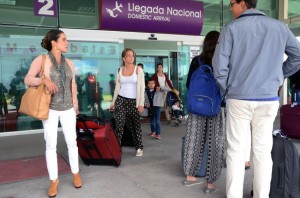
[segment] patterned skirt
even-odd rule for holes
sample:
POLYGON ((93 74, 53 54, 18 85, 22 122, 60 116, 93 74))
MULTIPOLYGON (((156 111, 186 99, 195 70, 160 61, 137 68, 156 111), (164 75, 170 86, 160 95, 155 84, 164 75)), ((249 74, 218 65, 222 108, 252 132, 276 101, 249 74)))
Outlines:
POLYGON ((183 160, 183 167, 185 175, 190 176, 195 176, 200 167, 203 157, 205 143, 207 142, 208 146, 208 157, 206 171, 206 180, 208 183, 212 183, 216 181, 219 177, 221 173, 223 163, 223 159, 225 143, 225 109, 222 107, 220 113, 215 117, 210 117, 200 116, 193 114, 189 114, 187 122, 187 135, 186 135, 183 160))

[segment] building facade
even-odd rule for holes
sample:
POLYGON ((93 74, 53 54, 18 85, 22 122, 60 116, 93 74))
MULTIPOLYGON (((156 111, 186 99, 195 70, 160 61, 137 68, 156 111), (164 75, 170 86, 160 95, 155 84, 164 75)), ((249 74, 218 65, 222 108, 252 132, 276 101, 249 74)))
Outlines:
MULTIPOLYGON (((41 122, 30 117, 18 113, 18 108, 22 95, 26 89, 23 80, 33 59, 40 54, 46 52, 40 45, 43 36, 51 29, 59 28, 66 33, 69 43, 69 52, 65 55, 74 61, 76 68, 76 76, 78 88, 78 98, 81 112, 90 115, 95 115, 107 120, 112 115, 106 110, 110 105, 116 72, 121 65, 121 53, 123 49, 128 47, 134 49, 136 53, 136 63, 143 63, 145 73, 150 76, 155 73, 156 63, 164 63, 164 72, 168 73, 174 85, 179 90, 184 105, 186 88, 185 83, 191 58, 200 53, 202 40, 208 31, 215 30, 220 31, 224 25, 233 19, 229 9, 229 0, 209 0, 195 1, 189 0, 165 1, 164 3, 152 5, 141 0, 119 0, 115 1, 107 0, 74 0, 70 1, 58 0, 41 1, 37 0, 0 0, 0 108, 0 136, 27 133, 38 133, 43 131, 41 122), (131 22, 119 20, 117 22, 111 21, 125 13, 125 7, 127 7, 127 19, 131 18, 131 22), (95 76, 97 83, 92 85, 89 81, 90 76, 95 76), (172 21, 174 26, 162 25, 162 21, 172 21), (170 12, 176 17, 172 18, 163 12, 170 12), (183 10, 181 5, 187 5, 183 10)), ((293 0, 259 0, 257 8, 263 11, 269 16, 286 22, 296 36, 300 36, 298 10, 300 2, 293 0)))

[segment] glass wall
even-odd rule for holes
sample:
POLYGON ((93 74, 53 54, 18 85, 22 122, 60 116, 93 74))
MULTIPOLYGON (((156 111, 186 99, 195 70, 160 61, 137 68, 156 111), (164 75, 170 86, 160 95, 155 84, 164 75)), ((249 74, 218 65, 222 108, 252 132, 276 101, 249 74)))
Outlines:
MULTIPOLYGON (((0 23, 3 24, 14 26, 23 25, 30 26, 51 27, 57 27, 57 19, 58 18, 54 17, 34 16, 34 1, 32 0, 16 0, 14 1, 10 1, 13 2, 9 5, 4 3, 0 3, 0 23)), ((51 2, 53 0, 50 0, 50 4, 51 2)))
MULTIPOLYGON (((209 31, 214 30, 220 31, 221 27, 225 25, 229 22, 233 20, 233 19, 232 15, 230 11, 229 0, 196 0, 198 1, 202 1, 204 4, 204 21, 203 28, 201 34, 205 36, 209 31)), ((274 18, 278 18, 278 0, 259 0, 256 8, 266 13, 266 15, 274 18)))
MULTIPOLYGON (((78 96, 80 111, 85 114, 98 116, 104 119, 111 117, 111 113, 107 110, 112 100, 112 91, 114 88, 115 75, 120 64, 120 55, 124 44, 104 42, 91 42, 69 41, 69 52, 65 55, 74 61, 78 91, 78 96)), ((24 82, 24 78, 27 73, 33 59, 41 53, 48 53, 40 45, 42 39, 47 30, 39 31, 39 35, 32 36, 24 35, 6 35, 2 33, 0 39, 0 96, 1 101, 0 106, 0 132, 16 131, 25 130, 38 129, 42 128, 41 122, 33 118, 18 113, 21 98, 27 88, 24 82)), ((31 35, 34 35, 34 30, 32 30, 31 35)))
POLYGON ((296 19, 295 22, 288 24, 291 30, 296 36, 300 36, 300 23, 299 10, 299 6, 300 2, 297 0, 289 0, 288 3, 288 17, 291 18, 296 19))
POLYGON ((59 25, 60 27, 69 28, 91 29, 99 29, 99 10, 99 6, 98 4, 99 0, 73 0, 71 1, 59 1, 60 3, 60 12, 59 25))
MULTIPOLYGON (((24 92, 26 87, 22 82, 24 76, 27 72, 32 60, 41 53, 47 53, 40 46, 41 39, 50 29, 57 28, 92 29, 99 30, 99 11, 100 9, 99 0, 73 0, 71 4, 69 1, 58 1, 58 10, 57 17, 37 16, 34 13, 34 0, 12 0, 8 1, 0 1, 0 110, 0 132, 36 129, 41 129, 41 122, 27 116, 17 114, 21 96, 24 92)), ((117 69, 121 64, 121 59, 120 54, 123 49, 125 44, 113 42, 85 42, 79 41, 69 41, 69 52, 65 55, 71 58, 74 62, 76 66, 76 76, 78 87, 78 96, 81 112, 91 115, 97 115, 106 119, 111 116, 107 109, 111 100, 117 69), (96 83, 91 83, 95 77, 96 83)), ((146 53, 139 53, 136 62, 140 62, 144 63, 146 72, 151 73, 155 72, 153 65, 158 61, 154 56, 162 56, 163 65, 170 65, 164 68, 164 72, 167 72, 173 79, 180 92, 184 104, 185 104, 186 80, 191 58, 197 55, 201 52, 201 46, 185 45, 181 45, 175 46, 177 41, 165 43, 163 47, 152 49, 158 53, 147 55, 148 46, 153 46, 153 42, 147 41, 146 37, 138 47, 133 48, 146 53), (167 54, 159 55, 161 48, 168 52, 167 54), (175 72, 178 76, 174 76, 175 72)), ((202 0, 204 3, 204 23, 201 35, 205 36, 209 31, 214 30, 220 31, 222 26, 233 20, 229 7, 229 0, 202 0)), ((278 18, 278 0, 259 0, 257 8, 273 18, 278 18)), ((298 18, 299 14, 298 9, 300 2, 297 0, 288 0, 288 17, 298 18)), ((300 22, 295 22, 288 25, 297 37, 300 35, 300 22)), ((90 35, 81 35, 85 39, 90 35)), ((48 0, 47 3, 52 2, 52 0, 48 0)))
POLYGON ((89 115, 97 116, 103 119, 107 119, 111 117, 111 113, 107 110, 112 100, 115 83, 116 74, 121 63, 120 55, 123 48, 123 44, 106 42, 95 42, 69 41, 69 52, 65 55, 73 60, 75 67, 76 80, 78 93, 79 108, 80 112, 89 115))
MULTIPOLYGON (((9 131, 13 131, 21 129, 33 129, 41 127, 41 123, 35 120, 28 117, 29 121, 25 121, 23 117, 18 115, 18 111, 20 104, 21 98, 26 89, 26 87, 23 81, 33 59, 38 55, 46 52, 41 48, 40 44, 42 37, 46 30, 41 30, 37 31, 35 36, 35 29, 26 29, 26 35, 6 34, 1 31, 0 42, 0 100, 0 132, 9 131)), ((15 28, 10 29, 10 31, 14 32, 15 28)))
POLYGON ((199 55, 201 50, 201 46, 195 46, 183 45, 179 45, 178 48, 179 55, 178 58, 178 88, 181 95, 180 96, 182 100, 182 104, 184 105, 184 109, 186 112, 186 92, 187 90, 186 85, 187 77, 191 61, 195 56, 199 55))
POLYGON ((144 65, 144 71, 146 75, 151 77, 152 75, 156 73, 156 65, 159 63, 163 64, 163 66, 166 66, 163 71, 168 74, 169 74, 169 61, 167 56, 158 56, 160 55, 155 56, 151 55, 147 56, 144 56, 138 55, 139 50, 138 52, 137 50, 136 63, 136 64, 141 63, 144 65))
MULTIPOLYGON (((98 15, 99 17, 99 6, 98 4, 99 0, 86 0, 58 1, 58 8, 59 12, 57 17, 45 16, 38 16, 34 14, 34 0, 17 0, 13 1, 0 1, 0 24, 10 26, 32 26, 40 28, 41 27, 59 27, 70 28, 93 29, 99 29, 98 15)), ((52 6, 54 1, 52 0, 46 0, 44 8, 46 9, 48 5, 52 6)))

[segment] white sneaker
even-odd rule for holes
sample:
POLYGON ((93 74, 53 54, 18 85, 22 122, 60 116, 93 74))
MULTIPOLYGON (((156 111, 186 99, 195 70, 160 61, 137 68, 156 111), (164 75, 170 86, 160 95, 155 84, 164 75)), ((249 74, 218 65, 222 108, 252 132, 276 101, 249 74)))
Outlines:
POLYGON ((136 153, 136 157, 137 155, 138 157, 143 155, 143 150, 142 149, 138 149, 136 153))

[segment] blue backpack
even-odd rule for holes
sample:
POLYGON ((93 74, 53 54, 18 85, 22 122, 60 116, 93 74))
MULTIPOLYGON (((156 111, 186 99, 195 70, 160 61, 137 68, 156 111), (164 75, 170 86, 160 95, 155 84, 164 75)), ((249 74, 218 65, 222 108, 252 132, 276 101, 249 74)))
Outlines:
POLYGON ((221 107, 221 103, 222 99, 220 89, 213 75, 212 69, 210 66, 200 63, 200 58, 198 59, 200 66, 193 72, 187 92, 187 108, 190 113, 202 116, 206 116, 210 117, 217 116, 219 112, 221 107))

